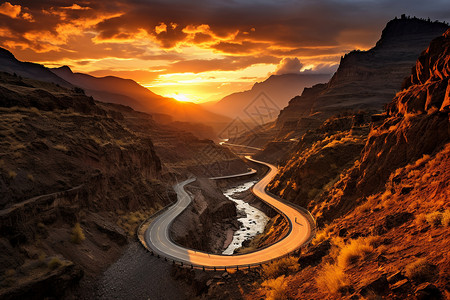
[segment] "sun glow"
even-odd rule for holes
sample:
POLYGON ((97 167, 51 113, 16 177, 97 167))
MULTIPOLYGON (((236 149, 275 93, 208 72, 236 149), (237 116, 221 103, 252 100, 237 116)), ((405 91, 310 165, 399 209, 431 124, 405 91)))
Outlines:
POLYGON ((184 94, 176 93, 172 94, 167 94, 163 96, 167 97, 172 98, 180 102, 194 102, 191 99, 184 94))

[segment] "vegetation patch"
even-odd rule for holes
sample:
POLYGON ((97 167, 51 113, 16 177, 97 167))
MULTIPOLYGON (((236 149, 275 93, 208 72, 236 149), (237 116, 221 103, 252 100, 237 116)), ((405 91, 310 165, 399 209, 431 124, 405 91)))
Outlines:
POLYGON ((285 257, 264 265, 262 266, 261 273, 262 277, 266 279, 274 279, 280 276, 295 272, 299 270, 299 266, 298 259, 292 256, 290 257, 285 257))
POLYGON ((426 258, 421 258, 407 265, 405 269, 406 276, 412 280, 418 282, 423 282, 431 280, 434 276, 436 272, 436 267, 428 262, 426 258))
POLYGON ((76 223, 72 230, 71 240, 73 243, 80 244, 84 239, 85 241, 85 236, 81 227, 79 223, 76 223))
POLYGON ((264 289, 265 287, 266 293, 266 299, 271 300, 281 300, 288 299, 287 291, 288 285, 288 281, 285 277, 285 274, 274 279, 270 279, 266 280, 261 284, 264 289))

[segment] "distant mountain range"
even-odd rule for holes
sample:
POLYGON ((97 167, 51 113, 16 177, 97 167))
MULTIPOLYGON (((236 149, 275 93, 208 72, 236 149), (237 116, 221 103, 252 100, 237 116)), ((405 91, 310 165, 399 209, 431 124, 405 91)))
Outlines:
POLYGON ((28 78, 37 79, 43 81, 55 83, 68 88, 73 88, 73 85, 55 74, 47 68, 42 65, 34 63, 28 62, 24 62, 17 60, 11 52, 3 48, 0 48, 0 71, 6 72, 11 74, 15 74, 20 76, 28 78))
POLYGON ((255 83, 251 89, 246 91, 230 94, 214 104, 207 104, 205 105, 210 111, 222 114, 232 118, 240 117, 242 120, 249 119, 248 111, 252 105, 258 103, 258 97, 265 96, 270 103, 271 108, 277 109, 274 114, 272 120, 278 115, 278 111, 285 107, 291 98, 301 93, 305 87, 310 87, 316 84, 326 82, 331 78, 331 74, 317 74, 304 72, 306 73, 294 74, 272 75, 264 81, 255 83))
POLYGON ((170 98, 163 97, 154 93, 130 79, 125 79, 113 76, 101 77, 101 78, 81 73, 73 73, 69 67, 64 66, 51 70, 58 76, 74 85, 78 86, 84 89, 88 95, 92 96, 99 101, 116 103, 130 106, 137 110, 153 114, 155 119, 162 121, 167 120, 168 115, 174 121, 201 123, 215 127, 229 122, 229 119, 218 114, 212 113, 199 105, 188 102, 180 102, 170 98), (157 114, 164 114, 165 116, 160 116, 157 114))
MULTIPOLYGON (((136 110, 152 114, 153 118, 160 123, 178 122, 185 130, 189 130, 190 125, 185 123, 200 123, 212 127, 217 131, 221 129, 230 122, 229 118, 209 111, 199 105, 193 103, 176 101, 175 99, 163 97, 154 93, 130 79, 126 79, 110 76, 100 78, 80 73, 73 73, 71 69, 66 66, 54 69, 49 69, 41 65, 17 60, 12 53, 5 49, 0 48, 0 71, 18 75, 24 77, 42 81, 55 83, 63 87, 70 88, 78 87, 84 90, 87 96, 92 96, 96 100, 104 102, 120 104, 129 106, 136 110)), ((214 134, 209 130, 203 127, 207 133, 207 137, 214 138, 214 134)))

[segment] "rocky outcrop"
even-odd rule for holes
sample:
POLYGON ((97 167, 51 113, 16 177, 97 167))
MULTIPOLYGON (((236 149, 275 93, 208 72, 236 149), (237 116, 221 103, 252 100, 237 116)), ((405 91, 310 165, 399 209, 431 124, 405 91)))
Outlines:
POLYGON ((449 110, 445 103, 449 102, 447 91, 450 78, 450 30, 443 35, 432 41, 429 48, 422 54, 418 60, 411 76, 405 85, 405 89, 399 92, 393 100, 387 107, 386 118, 381 124, 374 124, 361 155, 360 161, 351 168, 335 187, 334 194, 330 200, 333 205, 328 207, 323 214, 327 218, 343 213, 352 207, 351 203, 363 196, 367 196, 380 190, 385 184, 388 178, 393 171, 419 159, 424 155, 434 155, 446 144, 450 141, 450 133, 449 110))
POLYGON ((410 19, 403 18, 393 20, 388 23, 383 31, 381 38, 377 43, 375 47, 367 51, 356 50, 347 54, 342 58, 338 69, 327 85, 317 85, 304 91, 302 95, 291 100, 286 108, 282 110, 277 120, 277 128, 282 128, 287 123, 297 122, 300 118, 312 115, 322 121, 340 111, 353 110, 351 111, 366 110, 381 111, 384 104, 388 103, 400 88, 402 82, 409 72, 418 56, 427 46, 432 39, 442 34, 448 27, 445 23, 431 22, 414 18, 410 19))
POLYGON ((83 276, 83 270, 71 263, 60 266, 54 270, 50 270, 42 274, 38 277, 20 282, 15 284, 11 287, 6 289, 0 290, 0 295, 1 299, 9 300, 10 299, 41 299, 52 298, 59 299, 68 294, 71 289, 75 288, 77 284, 83 276))
POLYGON ((326 192, 338 179, 341 172, 346 169, 352 166, 355 161, 359 158, 359 155, 364 146, 369 129, 368 125, 370 118, 366 113, 360 115, 335 117, 328 120, 318 129, 307 133, 299 140, 295 146, 289 159, 284 162, 284 165, 269 186, 270 191, 289 201, 305 207, 314 207, 315 203, 314 200, 320 201, 322 193, 326 192))
POLYGON ((215 186, 215 182, 208 179, 198 179, 195 183, 190 185, 187 189, 191 194, 194 202, 182 213, 176 218, 171 227, 171 237, 178 243, 188 248, 194 249, 211 253, 216 253, 220 254, 226 248, 224 245, 227 238, 227 230, 232 232, 240 228, 237 219, 236 205, 224 196, 220 190, 215 186))

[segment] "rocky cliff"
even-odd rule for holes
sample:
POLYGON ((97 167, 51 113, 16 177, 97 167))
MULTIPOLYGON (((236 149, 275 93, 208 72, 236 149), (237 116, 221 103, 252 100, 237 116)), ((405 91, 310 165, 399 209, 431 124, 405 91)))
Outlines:
MULTIPOLYGON (((448 254, 450 217, 450 116, 449 98, 450 63, 450 29, 443 35, 433 40, 427 49, 418 58, 410 76, 382 114, 371 118, 344 116, 331 118, 319 129, 306 133, 296 146, 297 151, 272 184, 272 190, 294 202, 309 206, 318 222, 319 230, 311 246, 293 259, 281 260, 260 271, 258 284, 239 286, 242 291, 249 287, 248 298, 261 298, 276 295, 282 298, 307 299, 445 299, 450 293, 450 258, 448 254), (282 269, 288 262, 290 267, 282 269)), ((214 291, 218 296, 226 290, 232 291, 235 285, 224 285, 215 287, 214 291)))
POLYGON ((400 88, 403 80, 409 74, 410 70, 419 54, 424 50, 432 39, 442 34, 449 27, 445 24, 413 18, 411 19, 403 18, 393 20, 388 23, 375 47, 367 51, 356 50, 347 54, 342 58, 338 69, 329 82, 325 85, 317 85, 309 89, 305 89, 303 94, 292 99, 287 107, 281 111, 277 121, 278 128, 284 128, 283 132, 298 131, 297 136, 302 134, 308 130, 297 124, 301 118, 312 116, 323 121, 340 111, 350 111, 366 110, 381 111, 384 104, 388 103, 400 88))
POLYGON ((60 297, 84 276, 91 279, 99 274, 120 255, 123 247, 134 234, 139 223, 162 207, 175 200, 176 196, 171 188, 176 175, 180 178, 192 174, 199 176, 216 176, 241 172, 247 169, 244 163, 232 153, 208 140, 199 140, 191 134, 169 126, 163 126, 154 121, 150 115, 138 112, 126 106, 98 102, 88 96, 79 88, 65 88, 60 85, 35 80, 15 74, 0 73, 0 137, 0 151, 2 155, 0 161, 0 277, 0 298, 15 297, 19 295, 28 295, 33 288, 39 297, 60 297), (51 289, 59 283, 60 287, 51 289))

